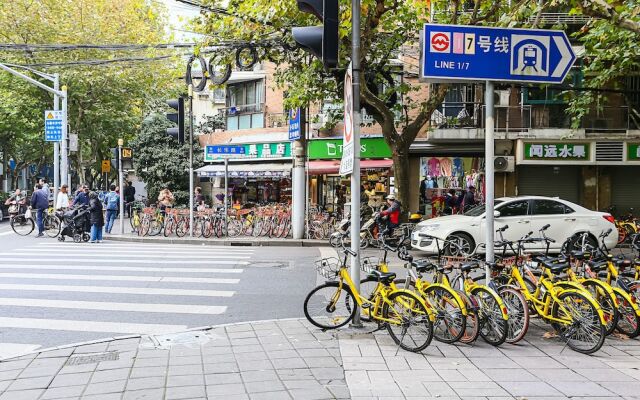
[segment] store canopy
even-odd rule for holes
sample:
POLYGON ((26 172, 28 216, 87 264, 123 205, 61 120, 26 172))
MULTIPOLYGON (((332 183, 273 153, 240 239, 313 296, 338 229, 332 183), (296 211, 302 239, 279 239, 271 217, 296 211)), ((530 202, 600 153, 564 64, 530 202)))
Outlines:
MULTIPOLYGON (((291 163, 229 163, 229 178, 242 177, 289 177, 291 174, 291 163)), ((225 169, 224 164, 215 164, 213 165, 208 165, 195 170, 199 177, 224 177, 225 173, 225 169)))
MULTIPOLYGON (((312 175, 331 174, 339 173, 340 160, 324 160, 320 161, 309 161, 308 174, 312 175)), ((369 160, 365 159, 360 161, 361 170, 386 169, 391 167, 394 161, 385 159, 377 160, 369 160)))

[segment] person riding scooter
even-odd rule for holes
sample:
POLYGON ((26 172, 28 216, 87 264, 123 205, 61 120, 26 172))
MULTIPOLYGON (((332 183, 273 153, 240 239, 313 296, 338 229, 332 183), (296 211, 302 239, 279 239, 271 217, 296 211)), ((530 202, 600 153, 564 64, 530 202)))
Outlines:
POLYGON ((387 207, 386 209, 380 212, 381 217, 386 220, 385 234, 398 227, 399 223, 401 208, 401 202, 397 201, 394 195, 391 194, 386 197, 387 207))

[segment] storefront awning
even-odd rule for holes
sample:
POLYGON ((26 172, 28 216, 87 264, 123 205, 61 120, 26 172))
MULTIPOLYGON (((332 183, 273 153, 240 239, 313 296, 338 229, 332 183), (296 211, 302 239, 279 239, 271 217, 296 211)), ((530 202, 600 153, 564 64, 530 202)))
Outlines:
MULTIPOLYGON (((291 163, 229 163, 229 178, 242 177, 289 177, 291 174, 291 163)), ((199 177, 224 177, 225 169, 223 164, 216 164, 212 165, 208 165, 195 170, 199 177)))
MULTIPOLYGON (((336 174, 339 172, 340 164, 340 160, 324 160, 320 161, 310 161, 308 164, 308 174, 311 175, 332 174, 336 174)), ((369 160, 365 159, 360 161, 361 170, 384 169, 390 168, 394 161, 385 159, 379 160, 369 160)))

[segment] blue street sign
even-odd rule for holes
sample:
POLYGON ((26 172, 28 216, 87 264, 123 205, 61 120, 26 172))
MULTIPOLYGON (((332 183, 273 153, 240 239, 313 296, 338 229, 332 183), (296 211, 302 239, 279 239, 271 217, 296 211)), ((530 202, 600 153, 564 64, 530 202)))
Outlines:
POLYGON ((229 156, 234 155, 241 156, 245 155, 245 147, 241 145, 207 145, 205 148, 205 158, 207 155, 212 156, 225 156, 223 155, 229 156))
POLYGON ((422 57, 421 78, 432 81, 470 81, 475 80, 512 81, 542 83, 561 83, 577 58, 564 31, 550 30, 498 28, 454 25, 425 24, 422 34, 422 57))
POLYGON ((45 113, 45 141, 51 142, 62 141, 63 112, 61 111, 47 110, 45 113))
POLYGON ((301 112, 300 108, 296 108, 298 109, 293 109, 289 111, 289 140, 299 140, 301 137, 301 117, 300 119, 301 112))

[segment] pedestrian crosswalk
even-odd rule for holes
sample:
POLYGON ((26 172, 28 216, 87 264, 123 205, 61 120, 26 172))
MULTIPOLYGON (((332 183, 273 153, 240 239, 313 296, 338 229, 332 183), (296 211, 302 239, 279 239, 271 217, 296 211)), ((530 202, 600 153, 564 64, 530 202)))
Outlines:
POLYGON ((61 344, 55 339, 57 330, 67 338, 75 334, 86 341, 87 333, 93 333, 92 339, 118 334, 162 334, 210 324, 212 317, 226 313, 242 280, 244 270, 254 256, 254 249, 222 246, 201 246, 176 244, 108 243, 92 244, 63 243, 47 240, 9 250, 5 247, 0 254, 0 349, 4 343, 47 346, 61 344))

